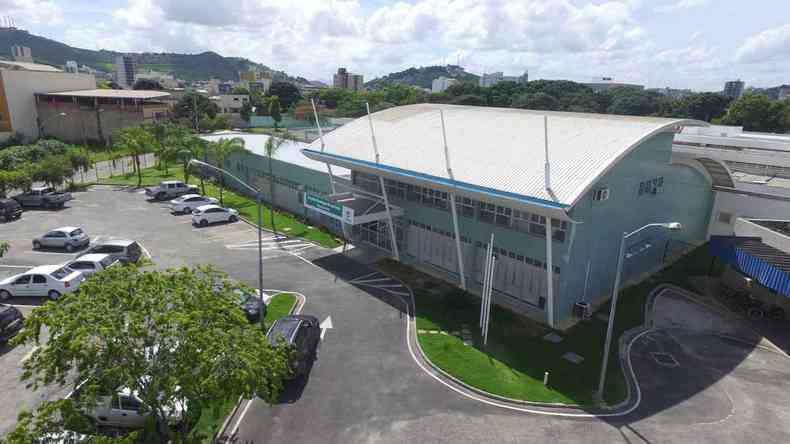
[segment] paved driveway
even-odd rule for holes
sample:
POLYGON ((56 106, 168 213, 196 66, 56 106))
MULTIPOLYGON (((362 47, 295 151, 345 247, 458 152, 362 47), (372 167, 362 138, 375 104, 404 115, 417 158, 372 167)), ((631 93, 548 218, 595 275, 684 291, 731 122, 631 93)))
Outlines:
MULTIPOLYGON (((267 288, 299 291, 308 297, 303 312, 323 319, 331 315, 335 329, 328 331, 319 351, 319 358, 306 381, 288 386, 281 403, 271 407, 259 401, 252 402, 238 426, 238 442, 271 443, 414 443, 639 442, 784 443, 790 439, 790 419, 787 413, 790 373, 787 357, 751 344, 724 339, 704 329, 690 330, 698 321, 678 319, 678 325, 661 324, 658 330, 642 336, 633 346, 634 364, 643 392, 643 404, 631 416, 615 419, 577 419, 516 413, 465 398, 442 385, 421 370, 413 359, 406 344, 404 291, 367 268, 323 248, 304 245, 288 247, 302 241, 284 243, 269 234, 265 251, 265 279, 267 288), (657 362, 653 353, 667 352, 679 365, 673 366, 657 362)), ((12 240, 12 251, 0 264, 20 266, 65 261, 68 255, 31 252, 29 238, 57 225, 80 225, 92 236, 122 236, 140 240, 160 268, 209 262, 254 286, 257 278, 257 250, 252 246, 256 232, 243 223, 196 229, 189 224, 188 216, 172 216, 139 194, 105 188, 77 195, 70 208, 55 212, 26 212, 21 222, 0 225, 0 237, 12 240)), ((26 350, 13 350, 0 360, 3 394, 34 404, 37 396, 12 383, 14 367, 26 350)), ((0 404, 0 422, 15 417, 17 407, 0 404)), ((682 305, 656 304, 661 313, 685 312, 682 305)), ((31 305, 38 301, 19 301, 31 305)))

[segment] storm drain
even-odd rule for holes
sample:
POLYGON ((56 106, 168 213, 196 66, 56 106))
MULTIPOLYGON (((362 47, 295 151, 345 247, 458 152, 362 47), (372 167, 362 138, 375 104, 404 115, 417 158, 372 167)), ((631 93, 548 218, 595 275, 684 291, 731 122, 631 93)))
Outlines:
POLYGON ((676 367, 680 365, 676 360, 671 354, 662 352, 655 352, 651 354, 656 363, 663 366, 670 367, 676 367))

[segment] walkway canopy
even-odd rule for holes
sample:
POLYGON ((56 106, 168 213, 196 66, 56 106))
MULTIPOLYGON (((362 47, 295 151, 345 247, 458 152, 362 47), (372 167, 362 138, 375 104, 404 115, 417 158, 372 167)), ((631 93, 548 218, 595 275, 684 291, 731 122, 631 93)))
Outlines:
POLYGON ((712 236, 710 240, 710 253, 723 262, 732 266, 744 274, 754 279, 762 285, 785 296, 790 298, 790 255, 763 243, 761 239, 752 237, 712 236))

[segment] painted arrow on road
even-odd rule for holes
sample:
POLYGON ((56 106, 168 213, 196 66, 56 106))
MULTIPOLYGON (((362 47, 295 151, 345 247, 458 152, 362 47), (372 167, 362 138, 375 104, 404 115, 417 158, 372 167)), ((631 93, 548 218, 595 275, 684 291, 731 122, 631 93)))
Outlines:
POLYGON ((328 329, 332 329, 333 327, 331 316, 327 316, 320 324, 321 333, 320 336, 322 342, 324 339, 325 334, 328 329))

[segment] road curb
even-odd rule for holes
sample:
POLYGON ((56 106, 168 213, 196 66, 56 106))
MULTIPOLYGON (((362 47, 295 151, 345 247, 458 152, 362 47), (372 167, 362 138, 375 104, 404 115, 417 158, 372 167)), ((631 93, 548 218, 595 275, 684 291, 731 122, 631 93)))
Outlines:
MULTIPOLYGON (((224 421, 222 425, 212 439, 212 442, 219 444, 223 444, 228 442, 233 439, 233 436, 225 436, 231 421, 236 416, 245 400, 241 395, 236 404, 224 421)), ((296 295, 296 300, 289 313, 289 314, 300 313, 306 302, 306 298, 302 293, 290 291, 266 289, 263 291, 283 293, 290 293, 296 295)))

